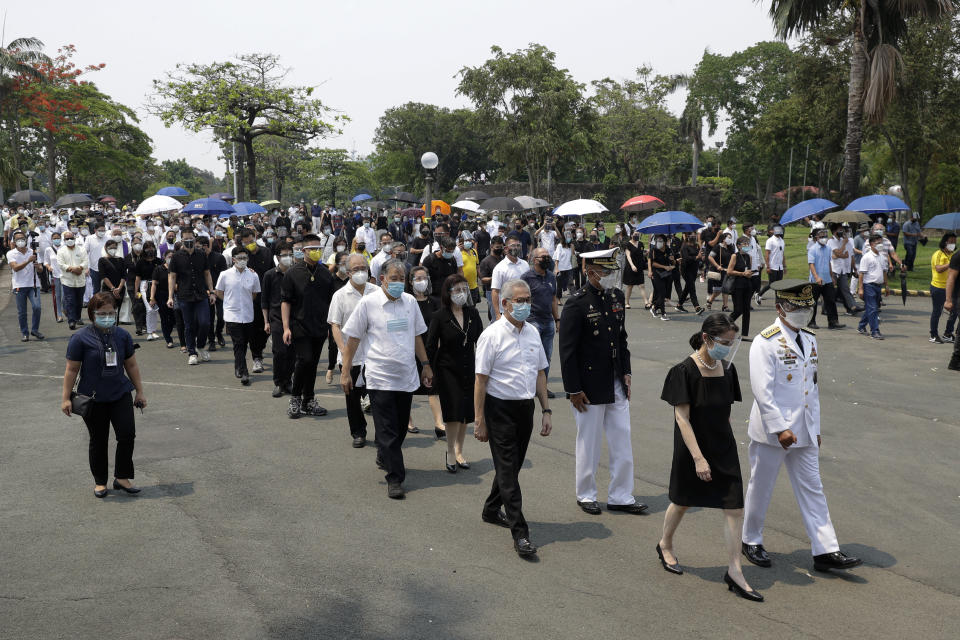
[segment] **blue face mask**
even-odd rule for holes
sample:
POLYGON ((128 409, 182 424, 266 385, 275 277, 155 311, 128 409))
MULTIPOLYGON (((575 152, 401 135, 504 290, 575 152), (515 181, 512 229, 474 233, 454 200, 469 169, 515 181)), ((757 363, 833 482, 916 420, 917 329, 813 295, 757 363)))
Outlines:
POLYGON ((404 290, 404 282, 387 282, 387 291, 390 296, 394 298, 400 298, 404 290))
POLYGON ((107 329, 114 327, 116 323, 116 316, 114 315, 105 316, 99 315, 95 315, 95 323, 98 328, 107 329))
POLYGON ((294 259, 299 260, 303 260, 304 258, 304 252, 301 250, 294 249, 293 254, 294 259))
POLYGON ((523 322, 530 316, 531 304, 529 303, 514 303, 510 314, 517 322, 523 322))
POLYGON ((728 355, 731 349, 731 345, 724 345, 715 342, 713 346, 708 348, 708 355, 715 360, 722 360, 728 355))
POLYGON ((442 252, 442 256, 446 259, 450 259, 454 257, 454 253, 452 252, 442 252))

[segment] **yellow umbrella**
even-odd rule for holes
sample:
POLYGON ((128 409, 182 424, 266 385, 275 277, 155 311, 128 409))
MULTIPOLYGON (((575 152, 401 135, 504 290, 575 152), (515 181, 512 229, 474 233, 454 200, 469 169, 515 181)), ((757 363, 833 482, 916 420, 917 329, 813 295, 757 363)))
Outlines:
MULTIPOLYGON (((441 200, 432 200, 431 212, 428 213, 431 215, 437 213, 437 209, 439 208, 441 214, 446 215, 451 215, 451 209, 449 204, 441 200)), ((426 210, 425 205, 420 208, 426 210)))
POLYGON ((278 207, 282 204, 279 201, 275 200, 269 200, 259 203, 259 204, 265 208, 269 209, 270 207, 274 207, 274 206, 278 207))

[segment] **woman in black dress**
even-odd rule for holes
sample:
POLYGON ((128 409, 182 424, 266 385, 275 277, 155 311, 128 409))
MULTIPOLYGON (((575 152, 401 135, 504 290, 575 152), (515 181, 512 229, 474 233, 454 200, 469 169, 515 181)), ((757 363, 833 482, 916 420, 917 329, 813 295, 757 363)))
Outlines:
POLYGON ((444 281, 441 293, 441 308, 433 314, 425 340, 425 347, 434 372, 434 383, 442 410, 442 418, 446 428, 447 450, 445 454, 445 466, 448 472, 455 473, 458 468, 468 469, 469 465, 463 456, 462 450, 467 424, 474 422, 474 357, 476 343, 482 331, 482 323, 476 307, 471 304, 469 285, 463 276, 452 274, 444 281))
POLYGON ((733 287, 732 294, 734 311, 730 316, 730 320, 735 322, 739 317, 743 328, 743 340, 749 340, 751 295, 753 286, 752 279, 753 274, 749 252, 751 239, 745 235, 737 239, 737 251, 731 255, 727 264, 727 271, 726 276, 733 279, 733 287))
POLYGON ((101 278, 101 292, 110 292, 114 299, 114 305, 119 317, 119 311, 126 292, 126 265, 119 244, 112 238, 105 242, 104 249, 105 255, 98 260, 98 267, 101 278))
POLYGON ((644 247, 640 240, 640 232, 633 231, 630 241, 626 244, 625 255, 626 260, 623 275, 623 284, 626 288, 625 295, 625 307, 629 309, 633 288, 637 285, 646 308, 650 307, 644 283, 644 274, 646 270, 647 263, 644 253, 644 247))
POLYGON ((722 294, 722 311, 729 312, 727 305, 728 294, 722 293, 722 282, 731 256, 734 250, 733 240, 729 233, 723 233, 719 242, 707 255, 708 272, 707 277, 707 290, 709 294, 706 307, 707 310, 712 310, 712 305, 718 294, 722 294))
POLYGON ((741 535, 743 516, 743 486, 737 449, 730 421, 730 412, 733 402, 742 400, 736 369, 731 363, 726 368, 721 360, 728 356, 737 341, 738 328, 725 314, 715 313, 705 319, 700 331, 691 337, 690 342, 695 351, 686 359, 672 368, 667 375, 661 397, 674 407, 674 451, 669 490, 670 503, 665 515, 662 537, 656 548, 664 569, 670 573, 683 574, 674 551, 673 536, 684 514, 690 507, 723 508, 725 519, 725 536, 728 555, 728 569, 723 578, 729 589, 750 600, 762 601, 763 597, 752 590, 743 576, 740 559, 741 535))
MULTIPOLYGON (((437 310, 434 299, 430 294, 432 289, 429 272, 425 267, 417 265, 409 270, 406 292, 412 294, 416 300, 425 324, 429 327, 432 321, 432 317, 437 310)), ((427 395, 432 415, 435 423, 434 429, 437 440, 446 438, 445 424, 443 424, 441 407, 435 385, 426 388, 422 383, 413 395, 427 395)), ((415 434, 421 432, 413 423, 413 415, 412 412, 408 426, 408 432, 415 434)), ((422 365, 417 361, 418 375, 422 374, 422 365)))

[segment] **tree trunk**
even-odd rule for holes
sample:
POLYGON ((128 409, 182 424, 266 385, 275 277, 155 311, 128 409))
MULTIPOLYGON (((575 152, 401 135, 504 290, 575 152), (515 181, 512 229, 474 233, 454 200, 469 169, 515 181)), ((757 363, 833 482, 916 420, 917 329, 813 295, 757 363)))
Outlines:
POLYGON ((247 200, 244 196, 246 180, 245 147, 241 144, 237 151, 236 165, 237 173, 237 189, 238 193, 234 193, 237 202, 245 201, 247 200))
POLYGON ((859 28, 855 26, 851 58, 848 92, 847 121, 847 131, 844 154, 844 169, 840 195, 848 202, 859 196, 860 174, 860 158, 863 135, 863 106, 867 61, 864 42, 859 28))
POLYGON ((14 180, 14 191, 21 191, 21 178, 22 174, 19 125, 13 117, 8 121, 11 140, 11 148, 14 166, 16 173, 14 180))
POLYGON ((253 148, 253 141, 251 137, 244 140, 244 144, 246 159, 248 188, 250 200, 258 200, 258 190, 256 178, 256 157, 253 148))
POLYGON ((920 214, 921 220, 923 219, 924 205, 927 180, 929 175, 932 156, 928 146, 926 150, 925 156, 918 169, 917 192, 917 198, 915 203, 913 209, 920 214))
POLYGON ((57 196, 56 173, 56 147, 53 133, 45 130, 45 140, 49 195, 52 200, 56 200, 57 196))
POLYGON ((697 182, 699 165, 699 156, 700 150, 698 145, 695 141, 692 144, 692 165, 691 186, 697 186, 697 182))

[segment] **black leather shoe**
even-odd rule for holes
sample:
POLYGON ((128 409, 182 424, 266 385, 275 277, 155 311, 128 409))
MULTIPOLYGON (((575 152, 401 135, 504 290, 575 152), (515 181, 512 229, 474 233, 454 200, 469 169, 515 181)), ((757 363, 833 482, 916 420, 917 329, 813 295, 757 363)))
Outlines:
POLYGON ((815 330, 821 328, 815 322, 811 322, 807 324, 807 328, 815 330))
POLYGON ((100 490, 96 490, 95 488, 94 493, 95 497, 100 498, 102 499, 108 495, 108 489, 104 488, 106 489, 100 490))
POLYGON ((405 491, 400 483, 388 483, 387 495, 390 499, 394 499, 399 500, 405 498, 405 491))
POLYGON ((70 330, 72 331, 76 330, 76 323, 74 322, 69 322, 68 325, 70 330))
POLYGON ((772 563, 767 553, 762 544, 750 545, 742 542, 742 554, 752 563, 758 566, 767 568, 772 566, 772 563))
POLYGON ((34 337, 39 340, 43 340, 45 337, 43 334, 38 331, 32 331, 31 334, 34 337))
POLYGON ((436 439, 439 440, 446 440, 446 432, 444 429, 440 429, 435 427, 434 430, 436 439))
POLYGON ((217 351, 217 347, 215 343, 211 341, 208 347, 208 351, 212 352, 216 352, 217 351))
POLYGON ((383 461, 382 460, 378 454, 375 461, 377 467, 382 470, 386 470, 386 468, 383 461))
POLYGON ((577 501, 578 506, 585 512, 592 515, 599 515, 602 511, 598 502, 594 501, 577 501))
POLYGON ((461 462, 457 460, 457 466, 461 469, 468 470, 471 468, 469 463, 465 461, 461 462))
POLYGON ((274 387, 274 389, 272 393, 272 397, 277 398, 281 397, 284 395, 284 391, 279 385, 274 387))
POLYGON ((484 522, 506 528, 510 527, 504 514, 501 510, 491 514, 486 513, 482 513, 481 517, 484 522))
POLYGON ((828 325, 828 329, 833 330, 837 330, 845 328, 845 325, 840 323, 836 323, 834 324, 828 325))
POLYGON ((250 379, 248 374, 247 373, 243 373, 240 378, 241 384, 245 386, 249 386, 250 384, 250 379))
POLYGON ((353 442, 352 444, 353 448, 363 448, 365 445, 365 438, 361 436, 353 437, 353 442))
POLYGON ((724 581, 728 586, 728 590, 736 593, 740 597, 753 602, 763 602, 764 598, 761 594, 753 590, 749 591, 740 586, 730 577, 728 573, 724 573, 724 581))
POLYGON ((659 542, 656 546, 656 550, 661 563, 665 571, 678 575, 682 575, 683 571, 680 567, 679 562, 671 565, 667 563, 664 559, 661 547, 660 547, 659 542))
POLYGON ((644 504, 636 500, 633 504, 621 505, 607 504, 608 511, 620 511, 638 515, 643 513, 648 509, 648 505, 644 504))
POLYGON ((119 482, 115 479, 113 483, 113 488, 116 490, 121 490, 129 494, 136 494, 140 493, 141 489, 132 486, 128 488, 118 483, 119 482))
POLYGON ((828 571, 832 569, 850 569, 863 564, 861 559, 849 556, 840 551, 813 556, 815 570, 820 571, 828 571))
POLYGON ((445 467, 448 472, 454 474, 457 472, 458 468, 456 463, 452 464, 449 463, 447 451, 444 455, 445 459, 445 467))
POLYGON ((225 339, 220 335, 216 336, 216 340, 220 347, 225 347, 225 339))
POLYGON ((536 554, 538 548, 532 544, 528 538, 523 537, 515 540, 515 549, 519 556, 524 557, 529 557, 536 554))

